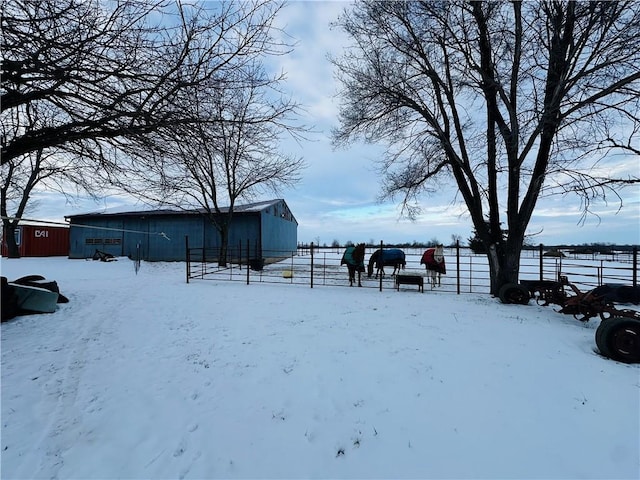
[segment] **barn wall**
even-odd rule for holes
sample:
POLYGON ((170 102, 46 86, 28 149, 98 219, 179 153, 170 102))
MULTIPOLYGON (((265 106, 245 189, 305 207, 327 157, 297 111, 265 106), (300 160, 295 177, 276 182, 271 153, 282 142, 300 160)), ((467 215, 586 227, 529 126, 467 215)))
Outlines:
POLYGON ((148 220, 148 228, 149 234, 146 240, 146 253, 145 260, 152 261, 186 261, 186 249, 185 236, 189 236, 191 244, 197 239, 198 246, 203 238, 205 227, 205 218, 195 215, 177 215, 175 216, 151 216, 148 220), (156 233, 164 233, 167 237, 160 235, 156 233))
POLYGON ((96 249, 117 256, 126 256, 134 259, 138 258, 148 261, 184 261, 186 257, 185 235, 189 235, 191 239, 197 238, 199 243, 203 237, 203 219, 199 216, 175 215, 164 216, 144 215, 130 215, 113 217, 85 217, 77 222, 101 228, 74 227, 72 222, 71 247, 70 258, 88 258, 92 257, 96 249), (114 230, 102 230, 108 228, 114 230), (159 235, 163 232, 165 236, 159 235))
MULTIPOLYGON (((258 246, 260 237, 259 233, 260 219, 258 214, 252 214, 248 215, 243 214, 234 216, 229 234, 228 244, 231 256, 237 256, 237 252, 240 251, 243 257, 246 257, 247 242, 249 242, 252 252, 258 246)), ((220 248, 221 244, 221 237, 219 232, 211 221, 204 217, 200 217, 200 229, 192 229, 188 232, 190 248, 199 248, 203 247, 207 249, 214 250, 220 248)))
MULTIPOLYGON (((134 214, 71 216, 70 258, 91 258, 96 249, 117 256, 127 256, 134 259, 140 255, 140 259, 148 261, 184 261, 186 257, 185 235, 189 237, 189 245, 193 248, 203 247, 213 249, 220 247, 220 235, 216 228, 207 218, 200 215, 180 214, 160 214, 139 213, 134 214), (78 224, 103 228, 79 228, 78 224), (167 237, 158 234, 163 232, 167 237)), ((297 250, 297 224, 283 200, 261 210, 240 212, 234 215, 229 234, 230 255, 235 258, 239 249, 246 260, 248 244, 251 258, 261 257, 267 260, 286 257, 297 250)))
POLYGON ((129 257, 134 260, 138 258, 138 249, 140 260, 148 260, 150 235, 149 234, 150 231, 147 219, 143 216, 126 216, 122 218, 122 226, 123 230, 122 235, 123 241, 120 255, 129 257))
POLYGON ((252 258, 259 258, 261 249, 260 220, 259 213, 247 215, 238 215, 234 216, 232 222, 229 234, 229 245, 236 251, 241 250, 243 259, 247 259, 247 248, 249 248, 249 256, 252 258))
POLYGON ((86 218, 72 219, 70 227, 69 258, 76 259, 87 258, 91 258, 96 250, 118 256, 123 256, 123 219, 119 217, 112 217, 110 218, 86 218))
POLYGON ((267 259, 272 258, 276 259, 290 256, 292 252, 296 252, 297 248, 297 225, 287 206, 284 202, 279 202, 262 212, 261 221, 263 257, 267 259))

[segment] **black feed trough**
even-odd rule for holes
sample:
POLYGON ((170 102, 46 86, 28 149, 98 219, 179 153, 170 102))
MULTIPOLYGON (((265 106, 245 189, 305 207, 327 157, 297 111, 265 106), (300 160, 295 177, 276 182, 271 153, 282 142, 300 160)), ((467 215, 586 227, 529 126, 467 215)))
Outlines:
POLYGON ((264 267, 264 263, 265 263, 263 258, 254 258, 249 260, 249 265, 252 270, 258 271, 262 271, 264 267))
POLYGON ((400 284, 413 285, 417 285, 419 293, 424 291, 424 277, 417 275, 397 274, 395 278, 396 289, 399 291, 400 284))

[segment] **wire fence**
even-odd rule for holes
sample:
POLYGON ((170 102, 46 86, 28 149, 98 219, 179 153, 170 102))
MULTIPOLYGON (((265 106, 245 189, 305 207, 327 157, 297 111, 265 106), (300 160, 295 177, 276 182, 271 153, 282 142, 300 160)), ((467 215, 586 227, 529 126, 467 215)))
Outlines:
MULTIPOLYGON (((263 258, 247 249, 230 248, 227 252, 227 261, 225 266, 219 266, 220 249, 187 248, 186 281, 196 280, 218 280, 250 283, 271 283, 308 286, 312 288, 326 286, 349 286, 347 266, 340 264, 345 248, 325 247, 312 247, 293 251, 269 251, 270 258, 263 258)), ((604 284, 615 285, 637 285, 638 260, 637 249, 630 252, 604 256, 595 254, 565 256, 561 253, 555 253, 551 256, 541 248, 522 252, 519 279, 524 280, 558 280, 561 275, 566 277, 581 290, 586 291, 604 284)), ((429 286, 430 273, 419 263, 426 248, 404 248, 406 265, 401 274, 424 276, 425 291, 435 288, 439 291, 455 293, 490 293, 489 265, 486 255, 473 253, 470 249, 461 247, 444 248, 446 273, 441 276, 439 286, 429 286)), ((362 288, 416 290, 416 286, 406 285, 397 286, 391 272, 393 267, 387 267, 384 277, 378 278, 362 273, 362 288)), ((381 247, 367 246, 365 257, 365 268, 372 253, 381 247)))

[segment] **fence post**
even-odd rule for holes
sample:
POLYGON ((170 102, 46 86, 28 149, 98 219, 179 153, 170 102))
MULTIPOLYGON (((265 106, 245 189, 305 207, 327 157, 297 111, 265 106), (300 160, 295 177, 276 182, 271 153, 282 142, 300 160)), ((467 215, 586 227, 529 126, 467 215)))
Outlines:
POLYGON ((600 286, 603 284, 604 278, 604 260, 601 259, 600 262, 600 267, 598 273, 598 286, 600 286))
POLYGON ((185 235, 186 258, 186 283, 189 283, 190 269, 190 255, 189 246, 188 235, 185 235))
MULTIPOLYGON (((382 253, 383 247, 383 242, 381 239, 380 244, 380 253, 378 261, 384 266, 383 257, 383 251, 382 253)), ((383 276, 381 272, 379 282, 379 291, 382 292, 382 278, 383 276)))
POLYGON ((539 280, 542 281, 543 279, 543 245, 541 242, 539 245, 539 280))
POLYGON ((633 249, 633 255, 632 276, 632 283, 633 287, 637 287, 637 282, 638 260, 638 248, 634 246, 633 249))
POLYGON ((461 292, 461 285, 460 264, 460 244, 459 240, 456 240, 456 259, 457 281, 457 294, 459 295, 461 292))
POLYGON ((290 269, 291 273, 290 282, 292 285, 294 282, 294 255, 292 251, 291 254, 291 262, 290 269))
POLYGON ((247 239, 247 265, 246 272, 247 270, 246 280, 246 284, 249 285, 250 281, 250 246, 249 239, 247 239))
POLYGON ((311 267, 310 272, 311 270, 310 288, 313 288, 314 267, 314 245, 312 241, 311 244, 311 267))
POLYGON ((561 280, 561 276, 563 273, 563 260, 562 253, 558 250, 560 252, 559 261, 559 267, 558 274, 556 280, 556 281, 560 281, 561 280))
MULTIPOLYGON (((323 268, 323 280, 322 284, 325 285, 327 284, 326 279, 327 281, 327 252, 323 252, 323 264, 322 262, 323 268)), ((339 254, 340 252, 338 251, 337 253, 339 254)))

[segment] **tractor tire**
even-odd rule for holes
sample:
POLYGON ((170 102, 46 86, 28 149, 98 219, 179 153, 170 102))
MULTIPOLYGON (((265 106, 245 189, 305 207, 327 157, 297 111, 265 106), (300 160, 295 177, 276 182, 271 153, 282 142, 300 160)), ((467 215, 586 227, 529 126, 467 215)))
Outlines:
POLYGON ((509 304, 516 304, 527 305, 531 297, 529 290, 527 288, 519 284, 509 283, 502 286, 499 292, 499 297, 502 303, 509 304))
POLYGON ((613 318, 602 321, 596 332, 596 343, 601 354, 611 359, 625 363, 640 363, 640 320, 623 317, 613 317, 613 318))
POLYGON ((596 331, 595 335, 595 339, 596 345, 601 355, 608 358, 611 358, 611 352, 608 347, 607 343, 605 339, 608 337, 611 326, 611 322, 617 317, 611 317, 601 321, 596 331))

